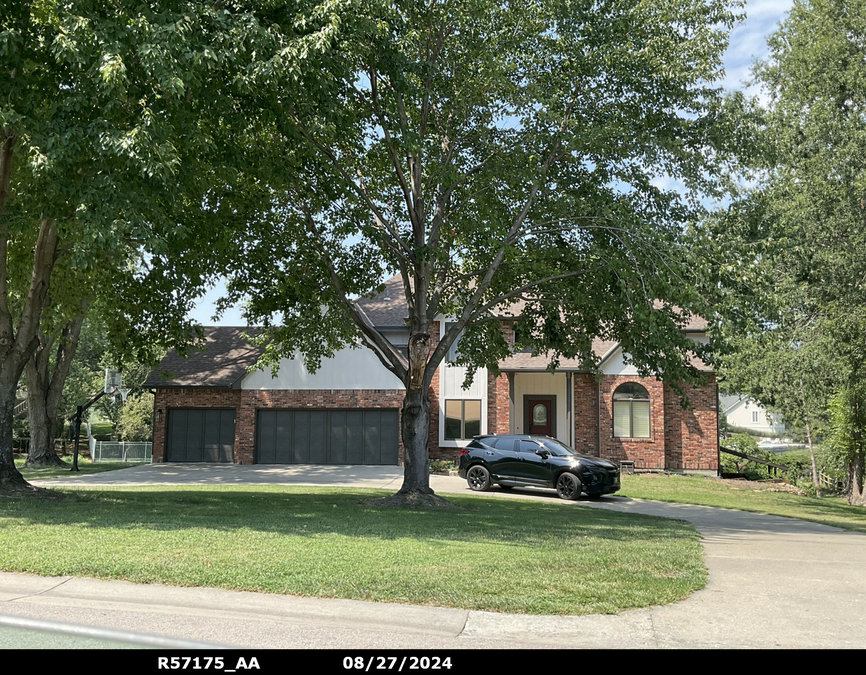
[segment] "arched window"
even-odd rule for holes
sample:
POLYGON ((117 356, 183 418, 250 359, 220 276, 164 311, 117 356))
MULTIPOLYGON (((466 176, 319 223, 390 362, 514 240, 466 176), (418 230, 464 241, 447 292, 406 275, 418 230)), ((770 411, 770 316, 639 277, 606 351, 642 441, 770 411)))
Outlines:
POLYGON ((627 437, 650 438, 650 409, 648 392, 641 384, 630 382, 621 385, 613 392, 613 437, 627 437))

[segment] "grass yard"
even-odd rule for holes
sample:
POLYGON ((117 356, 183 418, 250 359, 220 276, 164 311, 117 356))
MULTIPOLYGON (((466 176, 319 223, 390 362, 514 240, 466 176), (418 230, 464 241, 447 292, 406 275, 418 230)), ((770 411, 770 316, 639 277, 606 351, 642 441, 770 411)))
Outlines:
POLYGON ((95 436, 107 436, 115 432, 113 424, 107 421, 93 421, 91 424, 91 433, 95 436))
MULTIPOLYGON (((15 466, 22 474, 27 481, 33 480, 63 477, 68 477, 71 475, 70 468, 72 464, 72 457, 65 457, 64 460, 70 465, 66 468, 60 467, 51 467, 36 469, 30 469, 23 466, 25 460, 23 457, 19 459, 15 459, 15 466)), ((78 465, 81 475, 97 473, 135 466, 135 464, 120 462, 107 462, 94 464, 88 459, 79 457, 78 465)))
POLYGON ((774 490, 775 484, 755 481, 724 481, 707 477, 655 474, 638 474, 622 476, 622 489, 618 494, 630 497, 682 503, 724 507, 769 514, 793 517, 866 533, 866 508, 848 505, 844 499, 838 497, 812 498, 789 492, 774 490))
POLYGON ((481 496, 448 497, 467 509, 427 511, 380 509, 359 504, 361 499, 386 493, 374 490, 273 486, 176 486, 165 488, 66 489, 71 496, 63 501, 0 500, 0 570, 48 575, 71 575, 292 594, 433 605, 529 614, 607 613, 677 601, 707 583, 698 533, 686 522, 584 508, 571 503, 492 499, 481 496))

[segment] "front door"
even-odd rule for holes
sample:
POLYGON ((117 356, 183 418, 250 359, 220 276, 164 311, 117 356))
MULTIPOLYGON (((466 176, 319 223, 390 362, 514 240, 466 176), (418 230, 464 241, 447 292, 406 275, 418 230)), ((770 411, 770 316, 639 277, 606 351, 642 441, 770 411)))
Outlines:
POLYGON ((554 411, 554 398, 549 397, 527 397, 525 401, 527 420, 526 429, 528 434, 537 435, 553 436, 555 430, 553 417, 554 411))

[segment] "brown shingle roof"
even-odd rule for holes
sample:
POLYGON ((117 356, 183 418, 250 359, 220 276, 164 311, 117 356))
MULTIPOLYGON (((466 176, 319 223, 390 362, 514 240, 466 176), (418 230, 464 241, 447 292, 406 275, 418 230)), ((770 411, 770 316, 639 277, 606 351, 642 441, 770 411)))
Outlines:
POLYGON ((186 357, 182 357, 172 350, 162 359, 158 368, 150 373, 143 386, 152 388, 204 386, 215 387, 234 387, 239 385, 248 368, 254 364, 262 353, 263 347, 250 344, 243 336, 244 332, 255 336, 257 330, 244 327, 219 327, 204 327, 205 348, 201 350, 191 349, 186 357))
MULTIPOLYGON (((371 298, 359 298, 355 303, 363 309, 373 324, 378 327, 402 327, 406 325, 408 310, 401 276, 397 274, 384 282, 385 289, 371 298)), ((550 354, 534 356, 530 353, 517 352, 500 362, 500 370, 506 371, 517 370, 545 370, 551 361, 550 354)), ((525 299, 519 298, 494 308, 493 313, 503 318, 515 317, 520 315, 526 303, 525 299)), ((595 339, 593 343, 593 351, 598 360, 603 358, 619 343, 615 341, 595 339)), ((708 324, 704 318, 696 315, 690 315, 682 329, 687 332, 701 332, 706 330, 708 324)), ((568 359, 562 358, 558 367, 563 370, 586 370, 586 365, 579 359, 568 359)), ((697 357, 691 357, 692 364, 700 370, 712 370, 697 357)), ((656 306, 660 308, 663 303, 656 301, 656 306)))
MULTIPOLYGON (((551 352, 534 356, 528 352, 516 352, 498 363, 501 371, 515 371, 519 370, 540 371, 546 370, 551 361, 551 352)), ((598 359, 602 359, 614 347, 619 344, 614 341, 595 339, 592 346, 593 352, 598 359)), ((587 364, 580 359, 574 358, 560 358, 558 370, 588 371, 587 364)))
POLYGON ((375 327, 405 327, 408 316, 408 307, 406 301, 401 275, 395 275, 384 282, 385 289, 371 298, 359 298, 356 303, 366 314, 375 327))
MULTIPOLYGON (((408 316, 408 310, 401 276, 397 274, 384 282, 385 289, 371 298, 359 298, 355 303, 361 307, 376 327, 405 327, 408 316)), ((493 313, 504 318, 520 316, 527 300, 521 298, 517 298, 494 308, 493 313)), ((702 317, 691 314, 682 328, 686 331, 704 331, 709 323, 702 317)), ((656 301, 655 306, 660 308, 663 303, 656 301)), ((674 311, 680 311, 675 306, 674 311)))

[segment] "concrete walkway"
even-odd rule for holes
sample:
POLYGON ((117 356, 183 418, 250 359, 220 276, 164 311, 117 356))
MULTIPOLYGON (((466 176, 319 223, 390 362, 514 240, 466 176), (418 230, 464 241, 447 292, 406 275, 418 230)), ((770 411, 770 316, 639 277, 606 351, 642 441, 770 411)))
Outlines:
MULTIPOLYGON (((510 615, 442 608, 305 598, 196 588, 180 588, 72 578, 50 578, 0 573, 0 614, 58 620, 244 647, 425 648, 429 649, 526 647, 735 648, 866 647, 866 536, 798 520, 716 508, 643 501, 613 496, 598 502, 561 503, 565 509, 602 508, 691 520, 702 535, 709 575, 708 587, 677 604, 610 615, 563 617, 510 615)), ((400 484, 401 470, 389 467, 274 467, 219 465, 168 465, 164 463, 62 480, 63 484, 94 485, 195 484, 233 484, 256 483, 335 485, 396 489, 400 484)), ((455 477, 432 476, 432 486, 439 492, 467 492, 465 481, 455 477)), ((553 492, 523 493, 489 492, 502 499, 525 498, 559 501, 553 492)))

